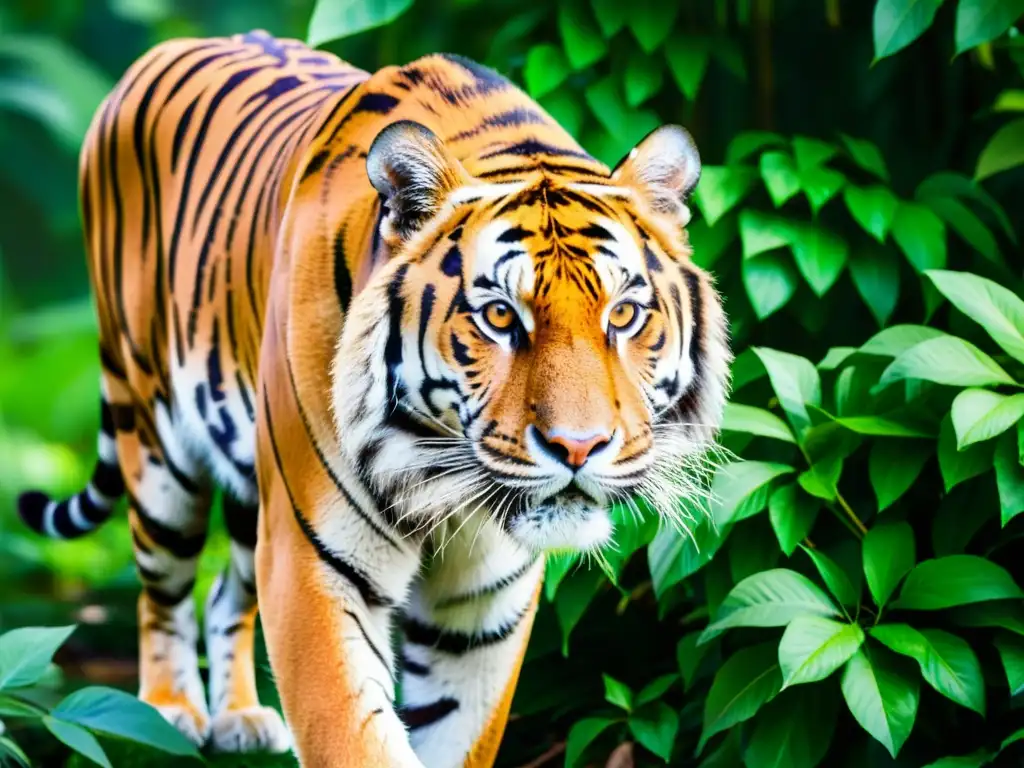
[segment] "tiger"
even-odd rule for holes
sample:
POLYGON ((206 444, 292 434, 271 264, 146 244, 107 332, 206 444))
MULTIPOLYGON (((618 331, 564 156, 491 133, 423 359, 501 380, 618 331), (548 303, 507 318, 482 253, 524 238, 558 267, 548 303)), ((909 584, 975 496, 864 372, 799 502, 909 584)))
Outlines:
POLYGON ((666 525, 680 523, 679 489, 690 488, 721 424, 731 362, 723 305, 710 274, 694 263, 686 227, 702 164, 686 129, 668 124, 650 133, 612 169, 593 157, 536 102, 499 73, 459 55, 435 54, 368 73, 324 51, 258 30, 228 37, 174 39, 157 44, 133 63, 96 110, 80 154, 79 195, 101 360, 98 460, 85 490, 61 501, 36 490, 19 496, 19 515, 37 533, 71 539, 98 528, 125 496, 139 591, 139 695, 198 746, 224 752, 293 751, 303 766, 490 767, 497 757, 537 607, 548 551, 598 552, 613 536, 612 506, 645 495, 666 525), (220 493, 231 558, 205 598, 202 619, 209 691, 199 670, 200 625, 193 591, 214 498, 220 493), (253 666, 257 609, 283 717, 258 699, 253 666))

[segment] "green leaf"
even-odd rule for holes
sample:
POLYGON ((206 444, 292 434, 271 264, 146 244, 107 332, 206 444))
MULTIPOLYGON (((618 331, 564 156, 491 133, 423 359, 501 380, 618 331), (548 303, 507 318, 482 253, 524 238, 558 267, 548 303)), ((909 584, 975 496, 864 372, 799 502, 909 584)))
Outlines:
POLYGON ((753 461, 740 461, 725 464, 716 471, 712 485, 711 515, 715 525, 721 528, 752 516, 763 510, 767 504, 772 481, 784 474, 793 473, 793 467, 780 463, 753 461))
POLYGON ((792 142, 797 168, 802 171, 814 169, 828 161, 838 153, 838 149, 835 145, 813 138, 802 136, 795 136, 792 142))
POLYGON ((914 566, 916 559, 914 534, 907 522, 877 524, 867 533, 862 543, 863 567, 868 587, 878 607, 884 607, 902 579, 914 566))
POLYGON ((841 367, 851 355, 858 351, 857 347, 831 347, 826 355, 817 365, 818 370, 835 370, 841 367))
POLYGON ((993 112, 1019 112, 1024 111, 1024 90, 1012 89, 1007 89, 1000 92, 992 106, 993 112))
POLYGON ((973 555, 952 555, 922 562, 915 567, 907 577, 899 597, 893 607, 915 610, 935 610, 973 602, 1024 597, 1023 593, 1006 571, 995 563, 973 555))
POLYGON ((797 289, 797 279, 796 272, 788 258, 778 253, 765 253, 742 262, 742 277, 746 293, 758 318, 763 320, 773 314, 787 304, 797 289))
POLYGON ((612 137, 625 141, 631 145, 641 138, 646 129, 638 136, 641 116, 649 113, 632 111, 626 105, 620 92, 618 79, 610 75, 593 83, 586 88, 585 95, 586 102, 597 119, 612 137))
POLYGON ((91 730, 131 740, 174 755, 200 757, 195 745, 164 719, 154 708, 124 691, 94 686, 80 689, 61 700, 50 714, 55 718, 82 726, 91 730))
POLYGON ((957 449, 961 450, 975 443, 988 440, 1001 434, 1015 425, 1024 415, 1024 394, 1009 396, 999 394, 986 389, 972 389, 964 390, 957 395, 952 404, 951 417, 957 440, 957 449))
POLYGON ((888 252, 878 248, 868 248, 855 251, 849 263, 850 274, 857 290, 880 326, 884 326, 891 316, 899 295, 900 275, 897 260, 888 252))
POLYGON ((1002 631, 995 637, 994 642, 998 651, 1008 682, 1010 696, 1014 697, 1024 691, 1024 639, 1002 631))
POLYGON ((834 418, 835 422, 850 430, 859 434, 884 437, 934 437, 931 433, 883 416, 851 416, 834 418))
POLYGON ((662 701, 651 707, 646 708, 643 712, 631 716, 629 720, 629 729, 638 742, 668 764, 679 726, 678 717, 675 711, 662 701))
POLYGON ((942 758, 923 767, 924 768, 979 768, 990 763, 993 755, 985 750, 980 750, 966 755, 958 756, 953 756, 942 758))
POLYGON ((779 645, 779 663, 783 678, 783 687, 823 680, 848 661, 864 642, 864 633, 857 624, 841 623, 821 617, 798 617, 791 622, 785 630, 779 645))
POLYGON ((954 386, 979 386, 1001 384, 1015 384, 1014 380, 988 355, 966 340, 951 336, 941 336, 921 342, 900 355, 884 370, 879 383, 880 388, 904 379, 919 379, 954 386))
POLYGON ((1019 118, 1001 127, 993 136, 981 152, 975 172, 975 180, 981 180, 1024 163, 1024 118, 1019 118))
POLYGON ((639 707, 657 700, 661 698, 679 679, 679 675, 674 673, 660 676, 646 685, 637 695, 635 699, 635 706, 639 707))
POLYGON ((881 330, 859 348, 862 353, 890 357, 898 357, 908 350, 924 341, 947 336, 944 332, 928 326, 907 324, 900 324, 881 330))
POLYGON ((693 528, 692 535, 679 531, 673 525, 665 524, 661 526, 647 550, 648 562, 656 597, 660 598, 666 594, 669 588, 696 572, 708 562, 724 541, 727 531, 723 531, 719 534, 709 520, 705 519, 693 528))
POLYGON ((684 690, 688 690, 694 681, 697 670, 701 662, 712 646, 708 643, 698 644, 700 632, 695 631, 684 636, 677 645, 677 661, 683 680, 684 690))
POLYGON ((819 375, 814 365, 805 358, 785 352, 764 347, 752 347, 755 353, 764 365, 781 406, 786 413, 797 435, 801 435, 811 424, 806 405, 821 405, 821 388, 819 375))
POLYGON ((578 137, 585 118, 585 110, 575 92, 566 87, 562 87, 552 93, 538 99, 541 105, 570 135, 578 137))
POLYGON ((635 108, 656 94, 661 89, 664 78, 661 62, 656 58, 633 52, 629 58, 624 75, 624 86, 627 105, 635 108))
POLYGON ((546 599, 551 603, 555 598, 559 585, 572 569, 580 563, 580 557, 577 552, 567 552, 549 553, 546 558, 544 584, 546 599))
POLYGON ((902 49, 914 41, 930 27, 933 22, 935 13, 943 0, 878 0, 875 6, 873 22, 875 61, 891 55, 902 49))
POLYGON ((558 0, 558 25, 567 57, 573 69, 581 70, 601 60, 607 54, 607 43, 584 0, 558 0))
POLYGON ((308 44, 315 47, 387 24, 402 15, 412 4, 412 0, 375 0, 375 2, 365 2, 361 0, 316 0, 311 17, 307 37, 308 44))
POLYGON ((1014 435, 1008 433, 997 442, 994 460, 994 465, 1001 510, 1001 522, 1004 527, 1015 517, 1024 511, 1024 466, 1020 463, 1017 442, 1014 435))
POLYGON ((562 655, 568 656, 569 639, 572 631, 582 617, 590 603, 601 587, 604 581, 603 572, 598 568, 581 568, 573 573, 561 586, 555 598, 555 611, 562 634, 562 655))
POLYGON ((842 140, 854 163, 862 169, 884 181, 889 181, 889 176, 883 156, 875 144, 867 140, 848 136, 844 134, 840 134, 842 140))
POLYGON ((844 200, 851 215, 862 228, 880 242, 884 242, 886 236, 892 226, 899 202, 889 189, 881 186, 863 187, 848 186, 843 189, 844 200))
POLYGON ((588 718, 576 722, 570 730, 566 740, 565 763, 565 768, 572 768, 578 764, 586 748, 611 726, 617 724, 617 720, 605 718, 588 718))
POLYGON ((862 647, 846 665, 841 683, 842 691, 849 709, 862 728, 886 748, 894 759, 908 737, 915 721, 919 702, 919 683, 917 677, 905 673, 897 659, 884 649, 862 647))
POLYGON ((529 94, 535 98, 540 98, 553 91, 565 81, 570 72, 568 63, 561 49, 551 44, 543 44, 532 47, 527 56, 523 71, 523 75, 529 94))
POLYGON ((836 562, 819 550, 800 545, 801 547, 810 558, 814 564, 829 590, 841 604, 849 606, 857 606, 860 599, 859 590, 854 587, 847 574, 836 562))
POLYGON ((808 536, 820 509, 820 503, 804 492, 795 482, 776 488, 769 500, 769 514, 772 527, 778 539, 781 550, 788 556, 794 552, 800 542, 808 536))
POLYGON ((839 612, 823 591, 804 576, 788 569, 772 569, 749 576, 734 587, 720 606, 714 622, 704 631, 703 639, 722 630, 734 627, 761 627, 784 626, 798 616, 817 616, 830 617, 837 616, 839 612))
POLYGON ((707 270, 711 269, 718 260, 736 239, 737 233, 735 217, 731 217, 720 221, 713 227, 709 225, 706 218, 697 218, 691 221, 687 227, 690 245, 693 250, 692 260, 698 266, 707 270))
POLYGON ((924 679, 937 691, 951 700, 984 716, 985 712, 985 689, 979 662, 969 645, 959 637, 937 629, 916 629, 904 624, 884 624, 873 627, 870 631, 872 636, 894 651, 918 661, 924 679))
POLYGON ((762 706, 776 696, 783 685, 775 642, 767 642, 754 646, 746 647, 731 655, 718 670, 705 700, 703 726, 697 750, 699 754, 713 736, 753 717, 762 706))
POLYGON ((1013 242, 1017 242, 1016 235, 1005 211, 996 200, 989 195, 979 183, 965 175, 951 172, 940 172, 931 175, 919 184, 915 194, 916 198, 928 203, 931 198, 963 197, 983 205, 998 222, 1008 238, 1013 242))
POLYGON ((920 203, 908 202, 899 202, 892 223, 892 234, 897 244, 904 253, 912 266, 919 272, 944 267, 947 259, 945 227, 941 219, 931 210, 920 203))
POLYGON ((99 743, 93 735, 83 728, 54 717, 45 716, 43 720, 44 725, 55 737, 71 749, 104 768, 112 768, 110 761, 99 743))
POLYGON ((998 627, 1024 637, 1024 605, 1018 600, 1007 600, 972 604, 952 609, 949 614, 952 620, 960 626, 975 627, 998 627))
POLYGON ((965 315, 982 326, 997 344, 1018 360, 1024 363, 1024 301, 1008 289, 988 279, 966 272, 931 270, 927 274, 939 291, 965 315))
POLYGON ((757 716, 744 756, 744 764, 749 768, 813 768, 821 762, 831 742, 836 722, 837 708, 833 692, 825 686, 806 686, 785 691, 757 716), (808 723, 814 724, 810 729, 808 723))
POLYGON ((746 131, 738 134, 731 140, 726 152, 726 162, 731 166, 739 163, 745 159, 767 147, 774 146, 786 146, 786 141, 782 136, 773 132, 761 131, 746 131))
POLYGON ((846 183, 846 178, 838 171, 824 167, 811 167, 798 171, 798 183, 807 198, 813 213, 815 217, 825 205, 836 196, 846 183))
POLYGON ((792 443, 797 442, 788 426, 784 421, 769 411, 759 408, 735 403, 726 403, 721 429, 728 431, 732 431, 767 437, 792 443))
POLYGON ((637 0, 630 4, 627 16, 627 23, 640 45, 647 54, 652 54, 666 39, 673 29, 679 10, 679 5, 671 5, 667 6, 655 0, 637 0))
POLYGON ((757 172, 753 169, 741 167, 706 166, 701 169, 701 177, 694 195, 694 199, 709 226, 714 226, 722 216, 738 204, 751 190, 757 177, 757 172))
POLYGON ((1000 751, 1004 750, 1012 744, 1024 740, 1024 728, 1023 728, 1016 731, 1003 741, 1000 747, 1000 751))
POLYGON ((997 243, 993 235, 986 225, 969 209, 957 200, 950 198, 928 198, 925 203, 947 223, 954 232, 970 246, 991 261, 1001 263, 1001 257, 997 243))
POLYGON ((829 231, 816 227, 797 227, 792 232, 792 250, 798 268, 816 295, 822 296, 830 289, 840 275, 847 262, 848 248, 844 241, 829 231))
POLYGON ((960 0, 957 9, 955 32, 956 53, 959 54, 1001 36, 1024 14, 1024 0, 960 0))
POLYGON ((779 151, 771 151, 763 153, 760 157, 760 172, 770 196, 777 209, 799 192, 800 188, 796 168, 793 159, 789 154, 779 151))
MULTIPOLYGON (((705 75, 710 57, 710 48, 705 40, 687 35, 677 35, 665 49, 667 62, 674 79, 686 99, 691 102, 695 100, 705 75)), ((727 156, 727 161, 731 164, 735 162, 727 156)))
POLYGON ((12 696, 0 694, 0 716, 20 718, 37 718, 46 712, 37 705, 21 700, 12 696))
POLYGON ((963 450, 958 449, 957 438, 951 416, 947 415, 943 420, 940 429, 938 448, 938 460, 946 492, 950 491, 958 484, 981 474, 992 467, 994 444, 974 444, 966 446, 963 450))
POLYGON ((25 768, 33 768, 30 760, 21 748, 11 739, 5 736, 0 736, 0 763, 2 763, 4 758, 8 758, 16 765, 22 766, 25 768))
POLYGON ((903 440, 878 440, 872 446, 869 458, 869 477, 878 501, 879 512, 883 511, 896 501, 909 489, 920 474, 927 460, 932 454, 932 447, 916 441, 910 442, 903 440))
POLYGON ((744 259, 748 259, 772 250, 790 245, 792 241, 792 228, 788 220, 775 216, 767 215, 753 209, 746 209, 740 212, 739 221, 739 227, 744 259))
POLYGON ((624 27, 627 19, 629 6, 618 0, 591 0, 591 5, 603 35, 607 39, 611 38, 624 27))
POLYGON ((610 703, 628 712, 632 710, 633 702, 633 694, 630 688, 624 684, 605 674, 603 678, 605 689, 605 699, 610 703))
POLYGON ((32 685, 42 677, 47 670, 55 653, 59 648, 75 630, 76 626, 52 627, 28 627, 11 630, 0 636, 0 690, 8 690, 32 685))

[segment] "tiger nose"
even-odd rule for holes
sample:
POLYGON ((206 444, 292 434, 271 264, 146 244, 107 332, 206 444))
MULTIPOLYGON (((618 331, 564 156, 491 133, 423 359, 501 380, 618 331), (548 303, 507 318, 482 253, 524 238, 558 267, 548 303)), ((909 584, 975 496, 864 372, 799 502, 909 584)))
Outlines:
POLYGON ((598 453, 608 445, 612 436, 606 432, 594 432, 584 435, 570 433, 555 429, 545 432, 535 426, 533 428, 539 444, 551 456, 574 471, 580 469, 590 457, 598 453))

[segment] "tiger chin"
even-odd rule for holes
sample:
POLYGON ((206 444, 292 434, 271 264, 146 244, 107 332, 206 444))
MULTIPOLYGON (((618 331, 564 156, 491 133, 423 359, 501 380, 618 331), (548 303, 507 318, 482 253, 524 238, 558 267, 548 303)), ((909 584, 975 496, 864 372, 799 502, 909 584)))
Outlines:
POLYGON ((97 309, 102 370, 96 468, 85 490, 61 501, 36 491, 21 495, 18 512, 32 529, 55 538, 81 537, 111 518, 119 498, 126 497, 139 594, 139 695, 196 744, 230 752, 294 750, 303 766, 351 768, 485 768, 495 762, 537 607, 547 550, 597 550, 613 537, 610 506, 642 496, 670 523, 680 524, 679 497, 695 495, 721 419, 730 362, 722 307, 709 276, 691 261, 687 201, 701 174, 698 153, 685 129, 668 125, 649 134, 612 169, 593 158, 535 102, 499 74, 459 56, 434 55, 369 74, 327 53, 257 31, 231 37, 162 42, 134 63, 96 112, 82 150, 80 188, 90 278, 97 309), (222 489, 231 557, 207 597, 202 628, 194 608, 197 569, 216 488, 222 489), (257 609, 285 719, 259 702, 252 660, 257 609), (209 673, 201 676, 197 646, 203 632, 209 673))

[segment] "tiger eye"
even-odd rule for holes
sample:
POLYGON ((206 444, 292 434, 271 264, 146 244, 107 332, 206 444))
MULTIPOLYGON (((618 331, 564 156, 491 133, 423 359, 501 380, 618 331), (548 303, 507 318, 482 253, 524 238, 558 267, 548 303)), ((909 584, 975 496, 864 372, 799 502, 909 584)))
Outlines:
POLYGON ((636 318, 638 311, 637 305, 633 302, 622 302, 614 307, 611 311, 609 317, 609 324, 617 330, 622 330, 629 327, 636 318))
POLYGON ((498 331, 505 331, 509 330, 515 321, 515 314, 511 306, 504 302, 498 300, 487 305, 484 310, 484 319, 491 327, 498 331))

